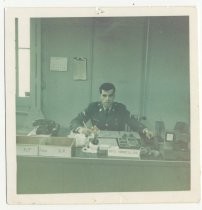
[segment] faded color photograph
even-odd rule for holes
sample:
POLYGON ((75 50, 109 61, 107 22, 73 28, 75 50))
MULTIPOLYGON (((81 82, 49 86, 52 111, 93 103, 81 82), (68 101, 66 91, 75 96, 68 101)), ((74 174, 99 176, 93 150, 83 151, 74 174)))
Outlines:
POLYGON ((190 191, 190 124, 189 47, 189 16, 154 16, 152 17, 71 17, 63 18, 16 18, 15 22, 16 50, 16 116, 17 190, 17 194, 70 193, 101 192, 175 191, 190 191))
POLYGON ((69 10, 69 15, 63 17, 63 9, 57 10, 62 13, 58 16, 40 16, 40 10, 37 15, 21 15, 12 13, 12 8, 7 15, 7 23, 11 23, 12 27, 6 27, 6 34, 14 34, 6 39, 6 50, 7 112, 8 195, 11 202, 28 203, 105 203, 120 202, 120 197, 123 203, 139 202, 146 202, 181 201, 186 198, 197 199, 197 181, 198 177, 197 164, 197 157, 193 156, 193 147, 198 155, 197 138, 192 139, 193 131, 197 131, 197 102, 193 101, 195 87, 192 80, 196 78, 193 51, 194 47, 190 43, 194 29, 192 16, 182 10, 179 16, 177 12, 172 15, 129 15, 125 16, 117 15, 107 15, 111 10, 97 8, 95 16, 89 14, 79 17, 69 10), (14 84, 14 90, 10 88, 10 84, 14 84), (49 195, 50 200, 42 200, 49 195), (13 77, 15 83, 9 83, 13 77), (14 109, 9 108, 13 102, 14 109), (192 197, 194 188, 196 193, 192 197), (63 196, 69 196, 62 200, 63 196), (180 193, 181 197, 176 197, 180 193))

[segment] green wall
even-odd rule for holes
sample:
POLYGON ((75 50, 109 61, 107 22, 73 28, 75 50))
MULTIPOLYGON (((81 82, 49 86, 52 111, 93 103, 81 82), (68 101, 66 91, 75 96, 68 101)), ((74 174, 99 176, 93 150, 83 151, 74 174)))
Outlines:
POLYGON ((108 81, 115 83, 117 90, 117 100, 127 104, 130 110, 134 113, 138 113, 139 107, 141 72, 143 66, 144 60, 145 18, 129 18, 125 19, 121 18, 76 18, 72 19, 47 19, 42 21, 42 84, 43 90, 42 94, 43 102, 42 106, 43 112, 47 118, 54 119, 64 124, 69 122, 76 114, 85 108, 90 101, 99 100, 99 96, 98 89, 101 83, 108 81), (87 58, 87 81, 73 81, 73 71, 72 66, 73 58, 80 56, 87 58), (49 72, 50 56, 68 57, 68 72, 49 72))
POLYGON ((130 111, 134 113, 139 113, 140 106, 139 102, 140 100, 141 74, 143 67, 144 62, 145 34, 145 30, 146 18, 97 18, 95 21, 95 25, 93 59, 93 83, 92 94, 93 100, 98 99, 98 91, 99 85, 106 81, 112 82, 116 85, 117 89, 116 96, 116 100, 125 103, 130 111))
POLYGON ((153 17, 149 18, 145 17, 104 17, 100 18, 53 18, 41 19, 41 68, 42 84, 41 82, 42 111, 45 117, 56 121, 67 126, 70 121, 75 115, 86 107, 89 102, 99 99, 99 95, 98 88, 101 83, 107 81, 112 82, 117 86, 116 100, 122 102, 127 105, 132 114, 145 114, 148 119, 145 123, 153 129, 155 121, 160 120, 164 120, 167 129, 172 129, 177 121, 184 121, 189 123, 189 46, 188 25, 189 21, 187 17, 153 17), (87 80, 83 81, 75 81, 73 78, 73 57, 83 57, 87 58, 87 80), (50 56, 57 57, 68 57, 68 68, 66 72, 50 72, 50 56))
POLYGON ((42 110, 44 114, 47 118, 55 120, 65 125, 68 125, 70 119, 89 102, 90 95, 91 89, 90 90, 91 72, 90 65, 92 58, 92 19, 88 18, 84 19, 70 19, 46 19, 42 21, 42 110), (88 67, 87 72, 88 76, 88 80, 84 81, 74 81, 73 78, 72 62, 74 57, 79 57, 81 56, 87 58, 88 62, 88 67), (66 72, 50 72, 50 57, 68 57, 68 66, 66 72))
POLYGON ((147 110, 147 115, 149 119, 156 120, 164 120, 166 127, 171 129, 177 121, 182 121, 189 122, 189 59, 189 36, 188 17, 153 17, 151 20, 151 25, 149 51, 149 59, 148 63, 149 73, 148 87, 147 110))

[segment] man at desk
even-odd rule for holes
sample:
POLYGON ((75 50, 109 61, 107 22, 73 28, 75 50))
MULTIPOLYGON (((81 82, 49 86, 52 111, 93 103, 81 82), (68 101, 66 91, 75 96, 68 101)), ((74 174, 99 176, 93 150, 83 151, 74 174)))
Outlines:
POLYGON ((122 103, 114 102, 115 96, 115 86, 111 83, 104 83, 99 87, 100 95, 100 101, 90 103, 88 107, 82 112, 78 114, 78 116, 71 121, 70 126, 71 130, 75 132, 85 134, 86 136, 91 134, 92 131, 97 130, 120 131, 124 131, 127 124, 133 131, 139 132, 142 135, 146 136, 149 140, 152 136, 152 133, 141 123, 137 120, 130 117, 130 113, 122 103), (87 129, 86 122, 91 121, 93 127, 87 129))

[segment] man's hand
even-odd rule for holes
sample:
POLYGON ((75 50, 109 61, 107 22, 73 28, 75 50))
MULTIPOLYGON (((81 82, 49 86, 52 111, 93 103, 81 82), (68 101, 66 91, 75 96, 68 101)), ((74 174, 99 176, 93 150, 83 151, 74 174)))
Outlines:
POLYGON ((152 131, 150 131, 146 128, 144 129, 143 129, 142 133, 144 134, 147 139, 152 139, 153 137, 154 136, 152 131))
POLYGON ((91 127, 93 128, 81 127, 79 127, 77 131, 79 132, 77 133, 84 134, 86 136, 90 136, 92 134, 96 135, 99 131, 99 129, 95 126, 91 127))
POLYGON ((87 136, 91 135, 92 131, 92 130, 86 127, 79 127, 77 131, 79 132, 77 133, 84 134, 86 136, 87 136))
POLYGON ((97 135, 99 132, 100 130, 97 128, 98 127, 94 125, 91 129, 91 130, 94 135, 97 135))

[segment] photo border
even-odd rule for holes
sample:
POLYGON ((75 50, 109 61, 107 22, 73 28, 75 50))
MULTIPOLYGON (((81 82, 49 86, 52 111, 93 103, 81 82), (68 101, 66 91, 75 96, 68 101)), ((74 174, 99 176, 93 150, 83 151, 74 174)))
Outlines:
POLYGON ((172 6, 168 7, 163 6, 155 7, 157 6, 147 7, 104 7, 98 8, 94 7, 82 8, 77 7, 67 8, 5 8, 5 78, 6 100, 6 150, 7 172, 7 202, 10 204, 80 204, 127 203, 156 203, 199 202, 200 198, 200 159, 199 155, 200 151, 199 142, 199 102, 197 56, 197 13, 195 7, 176 7, 172 6), (189 16, 189 31, 190 53, 190 107, 191 145, 191 191, 141 192, 133 192, 127 193, 123 192, 113 193, 85 193, 47 194, 16 194, 16 174, 17 169, 16 160, 16 136, 15 91, 16 78, 15 71, 15 18, 20 17, 40 18, 51 17, 113 17, 120 16, 124 17, 131 16, 185 16, 183 15, 189 16), (99 9, 104 13, 98 13, 99 9))

